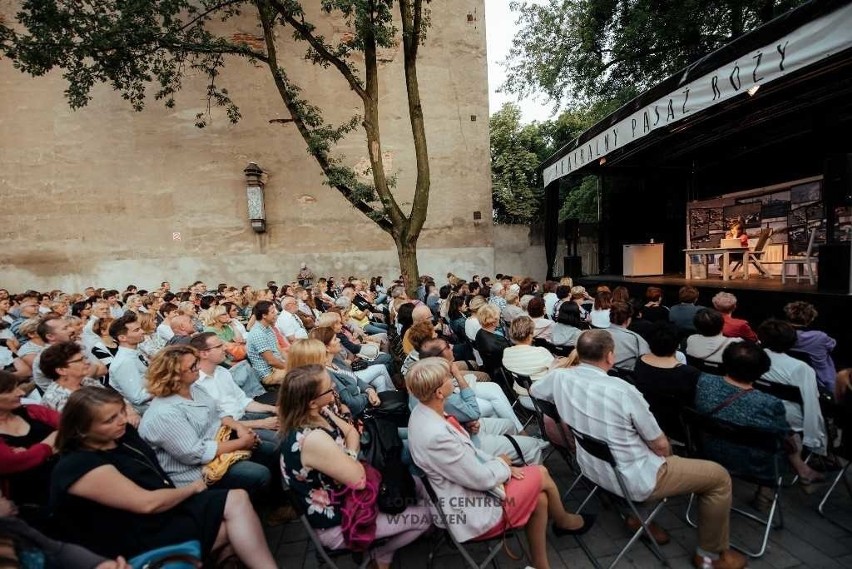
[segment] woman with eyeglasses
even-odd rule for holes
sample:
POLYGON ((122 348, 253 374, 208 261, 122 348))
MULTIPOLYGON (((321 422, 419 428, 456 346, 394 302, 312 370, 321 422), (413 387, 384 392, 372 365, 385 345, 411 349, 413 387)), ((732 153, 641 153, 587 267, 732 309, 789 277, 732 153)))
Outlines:
POLYGON ((113 390, 84 387, 71 395, 62 416, 57 443, 61 456, 51 479, 51 504, 61 537, 107 557, 131 557, 146 551, 190 540, 200 540, 205 566, 217 566, 235 555, 247 568, 274 569, 276 565, 270 553, 258 518, 246 493, 239 490, 209 490, 200 478, 188 484, 176 485, 160 464, 154 451, 126 421, 124 400, 113 390))
POLYGON ((173 345, 165 348, 153 358, 148 368, 147 389, 154 397, 140 424, 139 433, 154 449, 162 467, 177 486, 192 484, 202 478, 202 468, 219 456, 241 450, 252 451, 251 458, 234 463, 214 486, 218 488, 243 488, 255 498, 269 486, 270 478, 269 463, 274 462, 275 448, 271 443, 262 443, 252 429, 245 427, 230 417, 220 418, 217 402, 201 388, 195 384, 199 377, 198 365, 200 360, 196 349, 187 345, 173 345), (216 436, 221 426, 230 427, 233 436, 229 440, 217 441, 216 436))
MULTIPOLYGON (((42 373, 53 382, 45 390, 42 399, 42 405, 61 412, 71 394, 84 386, 97 387, 103 387, 100 382, 87 376, 88 362, 83 353, 80 345, 69 341, 51 345, 42 352, 39 363, 42 373)), ((136 414, 136 424, 138 425, 139 418, 136 414)))
MULTIPOLYGON (((360 435, 357 429, 328 409, 335 401, 335 384, 321 365, 308 365, 289 370, 283 381, 279 401, 279 419, 282 437, 281 454, 281 469, 284 479, 292 492, 304 503, 308 520, 324 546, 332 550, 346 548, 341 524, 343 520, 341 502, 334 498, 348 487, 359 490, 365 488, 367 481, 365 469, 358 459, 360 448, 360 435)), ((432 519, 427 506, 410 506, 399 515, 377 514, 375 539, 386 539, 371 552, 377 569, 389 569, 395 551, 414 541, 429 528, 432 519)))

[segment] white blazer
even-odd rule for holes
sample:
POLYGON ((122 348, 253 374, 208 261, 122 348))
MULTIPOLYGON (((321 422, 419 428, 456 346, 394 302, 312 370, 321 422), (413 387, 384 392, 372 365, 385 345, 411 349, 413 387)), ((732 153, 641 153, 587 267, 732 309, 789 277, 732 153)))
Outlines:
POLYGON ((457 540, 463 542, 483 534, 494 527, 502 518, 502 508, 498 499, 487 492, 510 479, 511 470, 503 461, 477 449, 466 432, 461 432, 430 408, 419 403, 412 411, 409 423, 408 438, 410 451, 415 464, 424 471, 442 506, 443 511, 448 517, 449 529, 457 540))

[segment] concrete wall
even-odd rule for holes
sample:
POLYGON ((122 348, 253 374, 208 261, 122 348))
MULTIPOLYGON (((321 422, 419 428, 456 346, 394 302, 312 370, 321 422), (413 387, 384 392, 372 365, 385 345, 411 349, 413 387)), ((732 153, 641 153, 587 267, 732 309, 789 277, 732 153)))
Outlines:
MULTIPOLYGON (((494 271, 515 276, 528 276, 539 281, 545 280, 547 273, 547 262, 544 244, 543 226, 539 225, 530 226, 514 225, 495 225, 494 230, 494 271)), ((598 241, 593 229, 583 230, 576 253, 582 258, 583 274, 598 274, 598 241)), ((561 237, 558 242, 554 274, 561 277, 563 269, 563 259, 568 253, 565 241, 561 237)))
MULTIPOLYGON (((6 60, 0 60, 0 195, 0 285, 17 291, 26 288, 75 290, 87 285, 123 286, 130 282, 149 287, 168 279, 176 284, 196 280, 256 283, 292 279, 303 260, 319 274, 399 274, 393 240, 353 208, 337 192, 323 185, 323 178, 293 126, 272 121, 289 117, 273 85, 267 68, 231 60, 220 81, 241 108, 243 119, 234 126, 215 108, 210 126, 200 130, 194 126, 196 112, 205 112, 204 77, 189 75, 173 110, 151 100, 143 113, 136 113, 108 87, 96 86, 90 106, 72 112, 63 97, 64 82, 58 72, 36 79, 21 74, 6 60), (258 236, 249 228, 243 169, 250 160, 258 163, 268 174, 266 190, 267 233, 258 236)), ((493 272, 487 81, 483 0, 432 3, 432 26, 420 51, 419 75, 429 147, 432 181, 429 215, 419 244, 421 272, 493 272), (480 211, 484 221, 474 221, 474 211, 480 211)), ((380 101, 385 164, 398 176, 397 200, 409 210, 416 172, 407 113, 401 47, 382 53, 380 101)), ((304 89, 305 95, 325 110, 325 120, 338 125, 361 111, 356 97, 334 71, 317 68, 301 60, 304 45, 294 45, 289 33, 281 33, 279 51, 293 56, 286 64, 291 78, 304 89)), ((337 150, 347 164, 360 167, 368 163, 363 133, 360 129, 343 140, 337 150)), ((348 33, 342 22, 319 14, 315 3, 306 3, 326 38, 348 33)), ((256 19, 249 13, 231 22, 225 35, 258 36, 256 19)), ((0 13, 11 14, 17 2, 0 0, 0 13)))

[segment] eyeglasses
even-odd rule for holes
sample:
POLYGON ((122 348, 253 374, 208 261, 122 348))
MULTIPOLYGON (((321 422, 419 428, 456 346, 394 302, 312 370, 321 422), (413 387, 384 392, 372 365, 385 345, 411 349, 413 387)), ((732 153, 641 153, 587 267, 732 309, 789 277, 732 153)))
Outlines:
POLYGON ((81 356, 76 358, 71 359, 66 362, 66 366, 67 366, 74 363, 82 362, 86 359, 85 358, 81 356))
POLYGON ((319 399, 331 393, 335 392, 335 389, 332 385, 332 387, 316 396, 314 399, 319 399))
POLYGON ((211 346, 207 346, 207 350, 212 350, 222 348, 224 347, 224 343, 219 343, 219 344, 211 346))

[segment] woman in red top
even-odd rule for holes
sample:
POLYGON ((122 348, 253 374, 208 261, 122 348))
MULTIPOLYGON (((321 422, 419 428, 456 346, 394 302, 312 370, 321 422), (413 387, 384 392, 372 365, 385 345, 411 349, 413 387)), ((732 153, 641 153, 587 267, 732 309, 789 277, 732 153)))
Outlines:
POLYGON ((0 371, 0 476, 4 486, 8 485, 8 496, 20 505, 34 504, 45 505, 50 474, 54 463, 51 459, 55 452, 55 439, 60 413, 40 405, 23 405, 21 400, 25 393, 18 387, 18 379, 10 373, 0 371))

